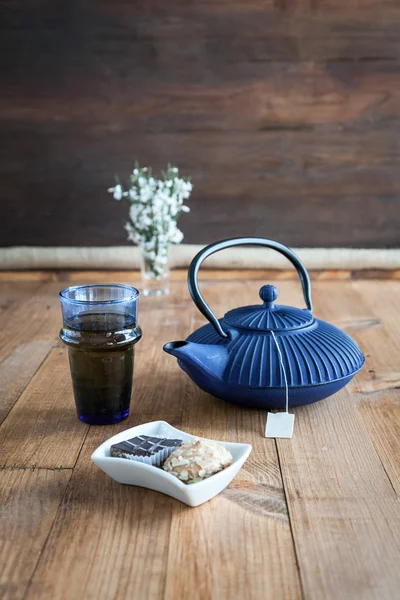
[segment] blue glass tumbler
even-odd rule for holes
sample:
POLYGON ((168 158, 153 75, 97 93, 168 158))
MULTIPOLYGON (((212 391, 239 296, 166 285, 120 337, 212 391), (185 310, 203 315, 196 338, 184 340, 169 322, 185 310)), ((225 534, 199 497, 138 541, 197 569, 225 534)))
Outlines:
POLYGON ((60 332, 60 338, 68 347, 69 361, 77 411, 79 419, 88 424, 101 425, 116 423, 126 418, 129 414, 134 366, 134 347, 141 337, 142 333, 137 323, 137 304, 139 293, 135 288, 124 285, 85 285, 70 287, 60 292, 63 321, 63 327, 60 332))

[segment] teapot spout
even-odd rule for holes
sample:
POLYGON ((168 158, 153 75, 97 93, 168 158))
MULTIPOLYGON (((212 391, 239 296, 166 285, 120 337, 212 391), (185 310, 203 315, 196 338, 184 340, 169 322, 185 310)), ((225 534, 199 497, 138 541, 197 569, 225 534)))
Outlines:
POLYGON ((225 347, 218 345, 208 345, 185 341, 174 341, 164 345, 163 350, 175 357, 182 362, 186 370, 195 370, 200 372, 209 377, 222 378, 228 359, 228 353, 225 347))

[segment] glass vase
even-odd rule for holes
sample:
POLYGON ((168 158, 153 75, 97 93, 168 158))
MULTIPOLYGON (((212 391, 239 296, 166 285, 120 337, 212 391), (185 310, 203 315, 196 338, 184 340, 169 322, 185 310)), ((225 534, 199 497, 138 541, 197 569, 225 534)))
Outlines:
POLYGON ((159 243, 157 240, 154 245, 154 250, 147 250, 144 245, 140 245, 141 265, 142 287, 142 292, 144 296, 162 296, 168 294, 170 285, 169 280, 168 251, 168 245, 159 243))

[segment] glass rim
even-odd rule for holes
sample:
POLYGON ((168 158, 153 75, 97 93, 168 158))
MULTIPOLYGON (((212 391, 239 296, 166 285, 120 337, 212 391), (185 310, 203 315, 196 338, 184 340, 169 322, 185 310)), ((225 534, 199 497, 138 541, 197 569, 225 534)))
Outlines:
POLYGON ((137 299, 139 295, 139 290, 131 286, 123 284, 85 284, 83 285, 69 286, 59 292, 59 297, 63 300, 79 305, 118 304, 125 303, 137 299), (78 300, 70 298, 65 294, 68 292, 78 290, 88 289, 89 288, 120 288, 131 291, 131 295, 121 299, 99 300, 78 300))

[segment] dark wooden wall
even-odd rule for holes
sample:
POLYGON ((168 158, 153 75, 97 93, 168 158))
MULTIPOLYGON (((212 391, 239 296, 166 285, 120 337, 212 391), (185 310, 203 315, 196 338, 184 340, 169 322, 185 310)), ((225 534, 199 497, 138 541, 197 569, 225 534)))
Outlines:
POLYGON ((205 243, 226 236, 246 234, 269 236, 293 245, 373 247, 398 245, 400 236, 400 4, 397 0, 18 0, 1 2, 1 57, 0 124, 1 129, 0 186, 2 217, 0 245, 104 245, 125 243, 124 221, 128 208, 113 201, 106 191, 115 173, 128 174, 134 159, 161 169, 170 160, 193 178, 192 213, 181 220, 186 242, 205 243))

